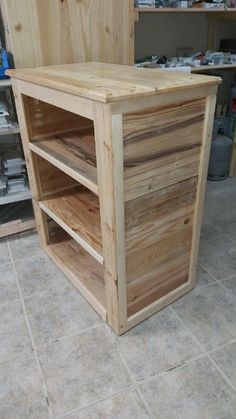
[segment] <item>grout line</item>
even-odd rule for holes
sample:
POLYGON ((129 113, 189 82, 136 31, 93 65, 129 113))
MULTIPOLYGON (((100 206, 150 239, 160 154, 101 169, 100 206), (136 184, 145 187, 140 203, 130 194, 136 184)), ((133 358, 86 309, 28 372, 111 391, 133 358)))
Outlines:
POLYGON ((28 331, 30 337, 34 355, 39 374, 41 378, 42 382, 43 389, 47 405, 49 410, 49 415, 53 416, 52 410, 50 404, 50 400, 48 394, 46 385, 43 374, 38 357, 35 344, 33 335, 30 323, 28 318, 24 300, 23 295, 21 289, 19 280, 14 261, 10 246, 8 241, 8 247, 16 278, 16 281, 22 307, 28 331))
POLYGON ((212 358, 210 354, 212 352, 210 351, 206 351, 202 345, 191 331, 185 324, 182 320, 182 319, 174 309, 170 306, 171 311, 172 310, 176 317, 180 322, 185 329, 192 337, 196 343, 203 352, 203 353, 210 361, 221 376, 231 389, 232 390, 236 393, 236 388, 231 382, 229 379, 217 364, 212 358))
POLYGON ((86 410, 91 407, 98 405, 98 404, 111 399, 116 396, 121 394, 127 391, 128 390, 135 390, 134 386, 132 385, 128 385, 130 386, 125 387, 120 390, 116 391, 108 396, 106 396, 88 404, 88 405, 81 407, 76 408, 72 410, 62 414, 63 415, 57 415, 56 414, 55 419, 60 419, 66 417, 66 416, 77 412, 82 412, 80 411, 86 410))
POLYGON ((19 297, 11 300, 7 300, 6 302, 2 303, 0 303, 0 308, 5 307, 3 306, 7 306, 12 303, 20 302, 20 295, 19 297))
POLYGON ((149 416, 154 419, 154 416, 149 405, 139 387, 137 382, 129 368, 126 361, 123 356, 120 350, 117 342, 115 336, 113 336, 111 331, 109 330, 113 343, 113 345, 119 356, 123 364, 127 371, 131 381, 135 389, 143 403, 149 416))
POLYGON ((205 357, 205 355, 202 351, 200 354, 190 358, 186 360, 181 363, 162 371, 158 373, 156 373, 148 377, 140 378, 137 380, 139 385, 145 384, 153 380, 153 379, 160 378, 167 373, 168 373, 176 369, 180 369, 189 364, 190 364, 195 361, 205 357))
POLYGON ((82 335, 83 334, 95 329, 101 328, 105 325, 102 323, 100 323, 95 325, 77 332, 68 335, 64 335, 59 337, 55 337, 54 339, 50 340, 50 338, 47 342, 40 344, 35 344, 35 348, 37 349, 42 348, 51 344, 60 342, 66 339, 82 335))
POLYGON ((236 343, 236 338, 234 338, 227 342, 220 345, 219 345, 213 349, 209 350, 208 353, 211 357, 211 354, 213 354, 219 351, 220 350, 221 350, 228 347, 229 346, 236 343))
POLYGON ((3 359, 5 360, 0 361, 0 365, 3 365, 4 363, 8 363, 8 362, 20 357, 28 353, 32 353, 33 352, 33 348, 32 347, 27 350, 28 349, 26 349, 13 355, 10 355, 9 358, 3 359))
POLYGON ((199 262, 199 265, 214 279, 217 283, 221 283, 219 282, 222 281, 234 278, 236 275, 234 274, 233 274, 229 276, 224 278, 218 279, 211 273, 209 269, 199 262))
POLYGON ((155 373, 147 377, 137 379, 137 383, 139 386, 145 384, 146 384, 154 380, 155 379, 160 378, 166 374, 176 369, 180 369, 184 367, 189 364, 193 363, 195 361, 205 357, 206 356, 205 353, 202 353, 198 355, 190 358, 185 361, 182 362, 182 363, 168 369, 162 371, 158 373, 155 373))
POLYGON ((214 366, 222 377, 226 382, 231 389, 232 390, 233 390, 235 394, 236 392, 236 387, 235 387, 227 376, 218 365, 210 355, 208 352, 207 355, 209 359, 214 366))
MULTIPOLYGON (((231 298, 236 298, 235 295, 232 295, 231 291, 226 287, 222 284, 222 280, 223 282, 230 279, 235 278, 235 275, 221 279, 219 280, 214 277, 214 275, 209 272, 207 268, 206 268, 202 265, 200 264, 202 268, 204 268, 207 273, 212 276, 212 278, 216 281, 216 285, 217 284, 223 288, 231 298)), ((198 289, 203 288, 201 287, 197 288, 196 287, 193 291, 197 290, 198 289)), ((212 284, 207 284, 210 285, 214 285, 212 284)))

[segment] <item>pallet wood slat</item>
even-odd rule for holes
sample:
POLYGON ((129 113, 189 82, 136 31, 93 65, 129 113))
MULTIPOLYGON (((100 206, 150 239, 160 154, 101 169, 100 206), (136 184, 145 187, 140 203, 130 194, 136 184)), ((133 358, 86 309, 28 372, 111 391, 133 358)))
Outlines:
POLYGON ((84 188, 74 188, 74 189, 49 197, 42 201, 40 201, 40 207, 45 212, 60 225, 97 260, 103 265, 103 256, 101 230, 101 226, 99 208, 99 203, 97 197, 84 188))
POLYGON ((217 87, 220 81, 218 77, 190 76, 150 71, 99 63, 82 64, 34 69, 11 70, 20 122, 23 128, 25 153, 28 166, 38 228, 43 248, 117 334, 121 334, 191 290, 195 285, 196 269, 204 193, 217 87), (60 121, 57 127, 57 117, 60 121))
POLYGON ((35 142, 31 142, 30 147, 31 150, 57 167, 87 187, 96 194, 98 194, 97 183, 96 158, 94 136, 90 131, 84 130, 86 131, 72 132, 56 135, 52 137, 47 137, 41 140, 39 139, 35 142))

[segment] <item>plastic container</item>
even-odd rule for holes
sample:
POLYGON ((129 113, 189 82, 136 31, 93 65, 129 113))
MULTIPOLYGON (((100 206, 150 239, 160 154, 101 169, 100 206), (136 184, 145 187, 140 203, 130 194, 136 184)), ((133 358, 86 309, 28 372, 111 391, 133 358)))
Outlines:
POLYGON ((1 79, 10 78, 4 74, 7 69, 9 69, 8 57, 7 53, 5 49, 1 48, 0 51, 0 79, 1 79))

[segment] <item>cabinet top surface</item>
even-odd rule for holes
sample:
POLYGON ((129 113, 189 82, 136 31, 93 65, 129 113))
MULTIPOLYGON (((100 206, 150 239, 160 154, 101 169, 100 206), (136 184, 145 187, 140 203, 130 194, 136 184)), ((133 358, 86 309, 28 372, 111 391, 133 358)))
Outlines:
POLYGON ((7 74, 14 78, 68 93, 104 103, 107 103, 121 100, 156 95, 162 93, 169 93, 177 90, 188 89, 220 83, 221 78, 209 76, 163 71, 159 71, 155 69, 146 69, 129 66, 90 62, 87 63, 60 65, 31 68, 12 70, 8 70, 7 74))

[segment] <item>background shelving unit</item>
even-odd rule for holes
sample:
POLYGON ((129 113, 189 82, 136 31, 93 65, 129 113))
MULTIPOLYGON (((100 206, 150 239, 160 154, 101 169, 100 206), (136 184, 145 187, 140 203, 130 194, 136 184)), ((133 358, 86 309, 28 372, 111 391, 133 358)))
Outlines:
MULTIPOLYGON (((35 228, 35 222, 32 210, 30 211, 31 204, 30 202, 31 198, 31 193, 28 185, 26 185, 25 189, 21 191, 12 193, 7 193, 0 197, 0 238, 5 237, 11 234, 14 234, 35 228), (24 210, 22 205, 17 205, 25 202, 26 209, 24 210), (26 219, 24 216, 26 213, 26 219), (31 211, 31 216, 29 216, 31 211)), ((1 91, 5 90, 11 114, 11 119, 13 122, 13 126, 6 128, 0 128, 0 153, 9 148, 18 151, 20 156, 22 154, 22 150, 19 137, 20 133, 19 123, 14 118, 14 112, 13 101, 11 91, 11 79, 2 79, 0 82, 0 89, 1 91)))

